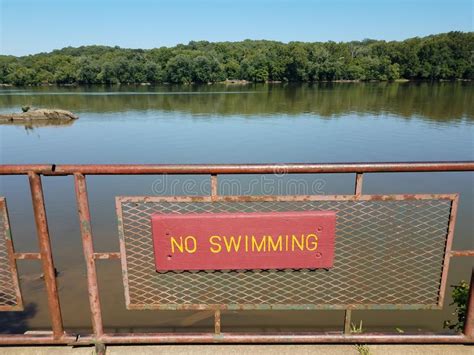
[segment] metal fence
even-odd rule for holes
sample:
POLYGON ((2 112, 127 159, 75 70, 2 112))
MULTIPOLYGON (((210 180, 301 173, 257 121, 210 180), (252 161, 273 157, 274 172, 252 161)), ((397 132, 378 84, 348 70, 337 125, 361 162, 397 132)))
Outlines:
POLYGON ((117 198, 120 232, 122 268, 128 309, 269 309, 294 309, 430 309, 442 307, 448 266, 445 262, 446 248, 450 249, 452 235, 447 233, 447 227, 454 218, 451 206, 458 201, 456 195, 422 195, 402 196, 394 195, 395 200, 387 196, 362 196, 279 196, 278 201, 274 198, 250 197, 236 199, 227 197, 211 201, 194 198, 192 203, 180 197, 171 202, 165 197, 117 198), (331 210, 337 212, 336 256, 334 267, 329 270, 230 270, 226 272, 175 272, 159 273, 155 271, 153 250, 150 246, 151 235, 150 226, 151 215, 157 213, 318 211, 331 210))
POLYGON ((474 171, 474 162, 461 162, 309 164, 231 165, 0 165, 0 175, 28 175, 40 249, 40 253, 14 253, 5 199, 0 200, 0 311, 21 310, 23 306, 16 268, 17 261, 28 259, 40 259, 42 264, 52 328, 51 334, 17 334, 0 336, 0 344, 63 344, 80 345, 95 344, 99 353, 105 349, 105 344, 120 343, 355 343, 474 343, 474 271, 471 280, 464 333, 452 335, 426 333, 408 334, 350 333, 351 309, 440 309, 443 305, 449 264, 452 257, 474 257, 474 250, 451 251, 458 204, 458 194, 366 195, 362 192, 363 176, 367 173, 474 171), (332 270, 240 270, 205 272, 155 273, 151 244, 150 217, 152 213, 164 213, 276 211, 302 211, 335 209, 338 213, 335 264, 332 270), (41 180, 41 175, 50 176, 73 175, 87 275, 87 281, 92 324, 92 334, 71 334, 64 331, 41 180), (85 175, 119 175, 210 175, 211 191, 210 196, 117 197, 117 211, 119 223, 120 252, 95 252, 85 175), (127 309, 183 309, 214 310, 214 331, 205 333, 105 333, 103 327, 96 269, 97 259, 121 259, 127 309), (270 174, 283 171, 288 174, 355 173, 354 195, 224 196, 218 192, 218 174, 270 174), (336 333, 241 333, 221 331, 221 311, 227 309, 342 309, 346 311, 341 331, 336 333), (401 239, 399 226, 403 226, 405 233, 401 239))

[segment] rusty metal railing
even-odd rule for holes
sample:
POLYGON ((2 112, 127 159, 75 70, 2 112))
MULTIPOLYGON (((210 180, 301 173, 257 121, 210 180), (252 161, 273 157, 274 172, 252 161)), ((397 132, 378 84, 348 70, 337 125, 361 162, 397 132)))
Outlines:
MULTIPOLYGON (((117 334, 104 332, 95 260, 121 259, 125 257, 123 252, 95 252, 94 248, 86 180, 86 175, 162 175, 166 174, 181 175, 210 175, 211 193, 209 197, 201 197, 201 201, 209 204, 227 202, 263 202, 308 201, 331 200, 331 196, 320 198, 313 196, 220 196, 218 192, 218 174, 270 174, 280 171, 290 174, 355 173, 354 195, 332 196, 333 201, 383 201, 394 199, 415 201, 431 198, 424 195, 401 196, 397 195, 364 195, 362 191, 364 173, 429 172, 474 171, 474 161, 461 162, 366 163, 318 164, 213 165, 55 165, 51 164, 33 165, 0 165, 0 175, 27 175, 29 179, 36 226, 40 248, 40 253, 15 253, 10 238, 6 207, 2 223, 6 236, 4 249, 0 249, 0 267, 7 265, 10 279, 0 280, 0 285, 12 283, 12 293, 5 296, 9 303, 3 310, 22 309, 21 295, 17 284, 16 265, 18 261, 32 259, 41 260, 47 294, 52 327, 52 334, 17 334, 0 336, 0 344, 70 344, 77 345, 96 344, 98 351, 103 351, 105 344, 122 343, 245 343, 249 342, 276 343, 474 343, 474 269, 471 278, 466 320, 463 333, 454 335, 426 334, 386 334, 378 333, 350 334, 349 327, 352 307, 346 309, 345 321, 339 333, 226 333, 221 331, 220 311, 226 307, 215 307, 215 314, 214 331, 206 333, 135 333, 117 334), (93 333, 89 334, 71 334, 64 331, 59 298, 42 187, 41 176, 59 176, 74 175, 75 188, 84 255, 86 263, 88 291, 93 333)), ((453 257, 474 257, 474 250, 449 250, 453 236, 457 204, 457 195, 436 195, 435 197, 450 202, 450 218, 447 227, 447 236, 438 304, 442 306, 449 260, 453 257)), ((187 202, 199 202, 194 196, 187 202)), ((0 209, 6 204, 1 200, 0 209)), ((174 196, 170 200, 179 202, 174 196)))

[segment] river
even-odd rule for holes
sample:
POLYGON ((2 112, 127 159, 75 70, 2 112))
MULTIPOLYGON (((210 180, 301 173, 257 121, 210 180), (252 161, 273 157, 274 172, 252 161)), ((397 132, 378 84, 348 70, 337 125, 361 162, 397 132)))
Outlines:
MULTIPOLYGON (((76 121, 61 125, 0 125, 1 164, 66 163, 251 163, 474 160, 474 84, 459 83, 328 83, 316 85, 277 84, 243 85, 81 87, 0 88, 0 112, 19 111, 22 105, 70 110, 81 117, 76 121)), ((79 331, 90 328, 85 272, 72 177, 44 177, 43 182, 65 325, 68 330, 79 331)), ((192 177, 198 184, 189 184, 189 178, 142 176, 90 176, 88 181, 96 251, 118 251, 118 237, 114 201, 115 195, 196 194, 209 193, 202 177, 192 177)), ((210 329, 213 319, 207 313, 158 311, 125 311, 119 261, 98 261, 100 287, 105 327, 111 331, 148 330, 153 329, 183 331, 210 329)), ((454 249, 473 249, 474 173, 394 174, 366 174, 363 193, 461 193, 454 249)), ((260 311, 224 312, 222 330, 322 330, 341 329, 344 311, 260 311)), ((299 176, 302 182, 291 192, 284 177, 269 176, 267 180, 254 183, 249 176, 221 178, 223 193, 317 193, 332 194, 353 192, 354 175, 349 174, 299 176), (238 184, 226 184, 226 179, 238 179, 238 184)), ((1 314, 0 332, 46 329, 50 326, 39 261, 19 261, 19 269, 27 312, 1 314)), ((38 250, 28 182, 25 176, 1 176, 0 195, 7 198, 16 251, 29 252, 38 250)), ((363 320, 364 330, 441 330, 443 320, 452 318, 449 296, 442 311, 358 311, 353 313, 354 323, 363 320)), ((473 262, 468 258, 456 258, 452 263, 448 285, 468 279, 473 262)))

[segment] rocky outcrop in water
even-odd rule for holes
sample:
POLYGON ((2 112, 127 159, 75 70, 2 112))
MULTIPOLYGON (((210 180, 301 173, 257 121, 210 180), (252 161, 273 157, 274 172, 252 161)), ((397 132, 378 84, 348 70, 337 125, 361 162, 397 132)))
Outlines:
POLYGON ((56 109, 34 109, 24 112, 20 113, 0 114, 0 122, 13 121, 22 121, 45 120, 61 121, 63 120, 68 121, 78 119, 79 117, 71 112, 66 110, 56 109))

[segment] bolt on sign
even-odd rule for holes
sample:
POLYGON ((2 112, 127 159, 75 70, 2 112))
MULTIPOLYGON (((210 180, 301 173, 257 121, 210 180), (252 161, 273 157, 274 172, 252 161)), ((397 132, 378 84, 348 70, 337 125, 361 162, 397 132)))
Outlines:
POLYGON ((268 269, 329 268, 333 267, 336 213, 332 211, 306 211, 300 212, 243 213, 158 214, 154 214, 151 218, 156 270, 161 272, 176 270, 227 270, 268 269))

